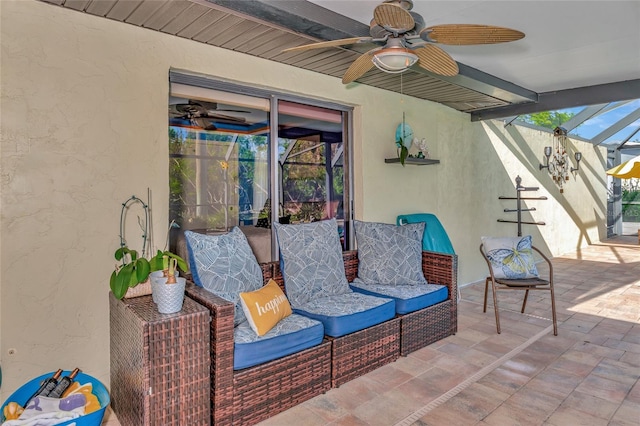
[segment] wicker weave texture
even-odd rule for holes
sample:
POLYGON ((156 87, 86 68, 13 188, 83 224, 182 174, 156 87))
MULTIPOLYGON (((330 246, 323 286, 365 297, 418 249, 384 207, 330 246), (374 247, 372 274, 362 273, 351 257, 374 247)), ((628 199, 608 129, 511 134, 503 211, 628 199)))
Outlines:
MULTIPOLYGON (((324 392, 330 388, 339 386, 411 352, 456 332, 457 328, 457 256, 428 252, 423 252, 422 268, 428 282, 446 285, 449 290, 449 299, 442 303, 339 338, 331 338, 321 345, 286 357, 240 371, 233 371, 233 304, 189 283, 186 290, 187 296, 208 309, 211 316, 210 332, 211 370, 211 391, 212 423, 217 425, 254 424, 324 392)), ((283 276, 278 262, 261 264, 265 284, 272 278, 285 290, 283 276)), ((346 277, 350 283, 357 275, 358 262, 357 251, 343 252, 346 277)))
POLYGON ((448 287, 449 293, 448 299, 453 303, 449 304, 451 317, 450 324, 451 329, 449 334, 455 334, 457 331, 457 282, 458 260, 457 255, 448 254, 423 251, 422 262, 422 266, 425 277, 429 283, 444 285, 448 287))
POLYGON ((413 352, 452 334, 451 327, 451 305, 454 301, 446 300, 446 301, 418 311, 406 314, 401 316, 401 344, 400 355, 405 356, 413 352))
POLYGON ((399 358, 400 352, 400 319, 396 318, 380 324, 337 338, 332 339, 332 387, 337 387, 351 380, 374 370, 399 358))
POLYGON ((194 301, 186 299, 182 309, 179 313, 165 315, 158 313, 150 295, 119 302, 110 294, 111 318, 111 369, 112 405, 122 426, 159 425, 182 425, 189 424, 208 425, 211 419, 209 399, 210 391, 209 312, 194 301))
MULTIPOLYGON (((452 334, 457 332, 457 255, 422 251, 422 267, 424 275, 429 283, 444 285, 448 288, 448 299, 440 304, 428 307, 422 310, 399 316, 401 318, 400 337, 401 344, 400 351, 401 356, 405 356, 410 353, 452 334)), ((344 263, 347 279, 350 283, 357 277, 358 269, 358 260, 357 251, 343 252, 344 263)))
MULTIPOLYGON (((233 321, 234 309, 233 304, 191 283, 187 283, 186 294, 210 311, 211 319, 211 392, 212 422, 216 425, 247 425, 256 423, 327 391, 331 386, 331 344, 327 341, 317 346, 264 364, 238 371, 233 371, 233 321)), ((261 264, 265 284, 272 276, 272 264, 261 264)))
POLYGON ((273 416, 311 398, 326 392, 331 388, 331 342, 325 341, 321 345, 251 368, 236 372, 234 376, 234 424, 253 424, 273 416))
POLYGON ((210 395, 212 423, 216 425, 233 425, 233 377, 234 323, 234 304, 227 301, 200 287, 188 282, 186 286, 186 295, 208 309, 211 317, 210 332, 211 336, 209 348, 211 357, 210 379, 211 383, 210 395))

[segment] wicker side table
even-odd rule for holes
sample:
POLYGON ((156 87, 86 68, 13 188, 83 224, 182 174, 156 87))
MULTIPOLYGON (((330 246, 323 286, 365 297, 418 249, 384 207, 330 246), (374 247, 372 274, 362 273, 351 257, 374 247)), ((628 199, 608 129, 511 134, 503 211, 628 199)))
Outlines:
POLYGON ((209 311, 194 301, 185 297, 183 309, 176 314, 159 314, 150 295, 131 299, 117 300, 110 292, 110 357, 111 405, 121 425, 126 426, 209 425, 211 417, 210 396, 209 311))

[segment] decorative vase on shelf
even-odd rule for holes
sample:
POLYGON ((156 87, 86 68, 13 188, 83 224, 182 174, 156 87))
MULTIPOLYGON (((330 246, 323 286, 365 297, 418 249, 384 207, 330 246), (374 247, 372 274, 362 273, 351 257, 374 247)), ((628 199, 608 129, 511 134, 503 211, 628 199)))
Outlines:
POLYGON ((398 125, 396 129, 396 144, 398 151, 398 156, 402 165, 404 166, 405 159, 408 157, 408 153, 411 146, 413 142, 413 131, 411 127, 407 124, 404 121, 398 125))

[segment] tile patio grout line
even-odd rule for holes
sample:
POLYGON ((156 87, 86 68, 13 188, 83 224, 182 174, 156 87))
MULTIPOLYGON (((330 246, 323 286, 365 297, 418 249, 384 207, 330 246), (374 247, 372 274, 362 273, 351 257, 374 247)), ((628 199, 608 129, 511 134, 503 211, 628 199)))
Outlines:
POLYGON ((395 424, 395 426, 410 426, 429 412, 450 399, 497 368, 505 362, 521 352, 536 341, 553 330, 553 326, 550 325, 505 355, 486 366, 470 377, 431 402, 407 417, 395 424))

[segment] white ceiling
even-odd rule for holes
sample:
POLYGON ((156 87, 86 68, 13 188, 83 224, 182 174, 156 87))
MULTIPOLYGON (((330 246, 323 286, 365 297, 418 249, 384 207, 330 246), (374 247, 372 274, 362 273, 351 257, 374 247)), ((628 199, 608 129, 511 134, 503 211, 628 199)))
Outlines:
MULTIPOLYGON (((446 1, 414 0, 413 10, 423 17, 426 25, 470 23, 503 26, 525 32, 525 39, 505 44, 466 46, 441 46, 457 61, 538 93, 636 79, 640 78, 640 1, 525 1, 521 0, 501 1, 446 1)), ((380 0, 309 0, 318 5, 368 25, 380 0)))

